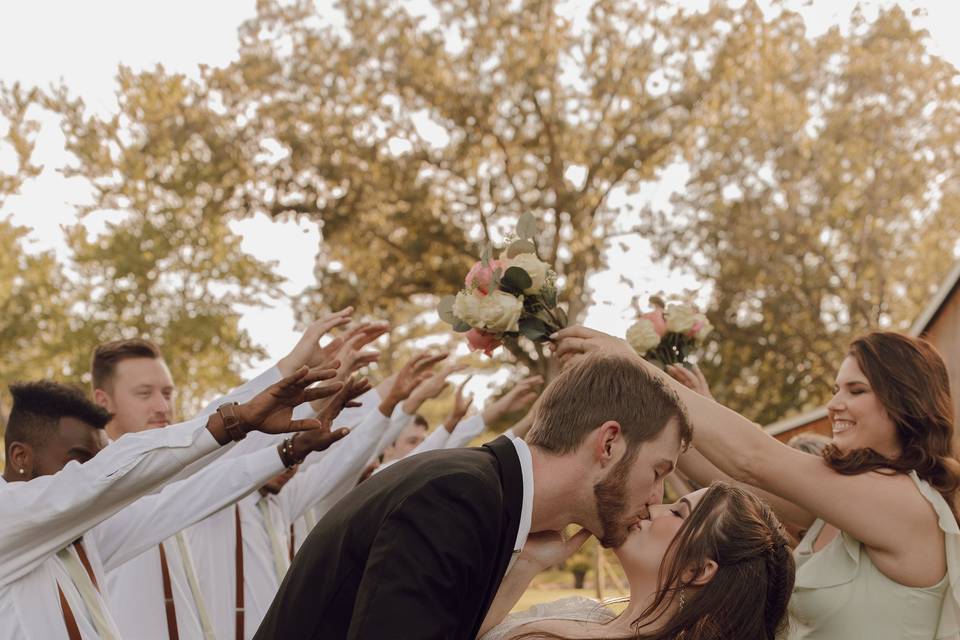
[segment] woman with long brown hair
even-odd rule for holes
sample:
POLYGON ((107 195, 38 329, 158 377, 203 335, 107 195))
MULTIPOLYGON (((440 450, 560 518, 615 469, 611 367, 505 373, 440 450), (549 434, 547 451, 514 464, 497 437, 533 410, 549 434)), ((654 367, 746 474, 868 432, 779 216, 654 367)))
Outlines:
POLYGON ((749 493, 725 483, 718 483, 690 494, 673 505, 651 505, 649 518, 633 525, 625 542, 614 550, 630 583, 630 602, 619 616, 595 602, 582 598, 566 599, 511 616, 496 626, 538 572, 559 562, 581 545, 586 536, 582 532, 565 542, 557 536, 532 536, 502 584, 481 631, 481 640, 614 638, 708 640, 772 640, 783 625, 794 576, 794 564, 779 522, 767 505, 749 493))
MULTIPOLYGON (((960 561, 960 533, 953 507, 960 480, 960 465, 950 452, 954 427, 947 369, 937 350, 923 340, 891 332, 873 332, 854 341, 839 368, 833 397, 827 405, 834 438, 821 457, 799 452, 777 441, 744 417, 712 401, 701 376, 674 368, 669 372, 685 384, 681 384, 648 363, 650 373, 674 384, 688 411, 695 428, 694 449, 682 456, 680 467, 696 481, 732 477, 766 499, 782 519, 808 530, 796 551, 797 577, 790 604, 790 640, 809 639, 933 640, 960 638, 960 561)), ((622 341, 579 326, 559 331, 557 354, 564 361, 595 350, 629 353, 631 348, 622 341)))

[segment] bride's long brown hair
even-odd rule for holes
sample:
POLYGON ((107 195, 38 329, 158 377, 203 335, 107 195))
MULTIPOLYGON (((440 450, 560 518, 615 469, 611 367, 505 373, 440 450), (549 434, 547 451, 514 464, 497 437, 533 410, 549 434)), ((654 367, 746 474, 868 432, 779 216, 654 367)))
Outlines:
MULTIPOLYGON (((771 509, 754 495, 723 482, 716 482, 710 487, 669 546, 659 572, 657 593, 653 601, 631 625, 636 631, 632 636, 617 636, 634 640, 773 640, 786 624, 787 605, 794 585, 795 564, 781 526, 771 509), (703 586, 695 587, 682 577, 688 569, 703 567, 709 559, 715 561, 718 567, 714 576, 703 586), (656 622, 656 630, 646 631, 638 629, 656 622), (667 618, 667 613, 675 601, 679 604, 667 618)), ((524 639, 543 638, 564 639, 553 633, 533 632, 519 636, 524 639)))

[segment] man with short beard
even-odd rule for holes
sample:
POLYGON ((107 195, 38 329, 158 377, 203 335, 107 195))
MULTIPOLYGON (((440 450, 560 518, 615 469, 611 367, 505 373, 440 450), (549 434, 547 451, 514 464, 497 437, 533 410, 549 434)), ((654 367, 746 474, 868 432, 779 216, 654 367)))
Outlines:
MULTIPOLYGON (((212 604, 203 596, 202 579, 184 529, 235 503, 293 464, 278 454, 275 438, 250 438, 232 451, 228 460, 221 460, 195 477, 167 487, 149 513, 129 508, 95 529, 90 535, 101 550, 107 575, 106 586, 121 634, 146 640, 212 639, 217 635, 210 611, 212 604), (158 531, 167 532, 159 543, 144 547, 143 540, 155 539, 158 531)), ((125 434, 165 427, 173 417, 174 383, 159 348, 149 340, 135 339, 100 344, 95 350, 91 368, 95 401, 113 414, 105 429, 113 442, 125 434)), ((324 354, 332 361, 332 353, 318 354, 320 337, 334 327, 349 322, 349 309, 329 316, 311 325, 295 348, 274 366, 216 403, 241 401, 303 364, 317 364, 324 354)), ((292 454, 296 461, 311 451, 308 439, 299 438, 292 454)), ((317 413, 306 406, 297 412, 299 417, 313 416, 317 413)), ((220 531, 220 538, 233 534, 232 522, 220 531)), ((314 471, 322 475, 327 469, 319 467, 314 471)), ((225 583, 220 586, 226 592, 229 586, 225 583)))
POLYGON ((474 638, 514 553, 520 552, 530 532, 558 531, 575 522, 597 535, 605 546, 617 545, 626 537, 629 526, 647 515, 648 506, 661 501, 664 477, 671 472, 682 447, 691 440, 691 427, 675 394, 632 360, 614 355, 600 355, 586 359, 562 372, 545 390, 526 441, 502 437, 480 448, 440 450, 409 457, 359 485, 324 516, 302 546, 255 638, 262 639, 474 638))

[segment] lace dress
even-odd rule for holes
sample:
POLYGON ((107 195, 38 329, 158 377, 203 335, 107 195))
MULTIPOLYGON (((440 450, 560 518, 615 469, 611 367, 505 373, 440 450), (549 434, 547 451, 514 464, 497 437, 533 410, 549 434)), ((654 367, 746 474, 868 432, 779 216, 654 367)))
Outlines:
POLYGON ((479 638, 479 640, 503 640, 513 633, 518 627, 533 622, 543 620, 569 620, 594 623, 607 623, 615 618, 616 614, 607 607, 595 600, 578 596, 573 596, 551 602, 537 605, 523 611, 510 614, 498 625, 479 638))

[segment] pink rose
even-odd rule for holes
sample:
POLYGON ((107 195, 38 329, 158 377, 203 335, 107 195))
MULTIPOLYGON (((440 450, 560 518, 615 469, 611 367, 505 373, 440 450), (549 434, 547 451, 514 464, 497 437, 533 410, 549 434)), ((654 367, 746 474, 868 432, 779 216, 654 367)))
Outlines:
POLYGON ((475 287, 482 295, 487 295, 493 281, 493 275, 497 268, 502 268, 502 263, 498 260, 490 260, 487 267, 481 261, 475 263, 468 273, 465 279, 465 284, 467 288, 475 287))
POLYGON ((652 323, 657 334, 661 337, 663 337, 667 331, 667 324, 663 314, 663 309, 657 308, 654 310, 643 314, 639 317, 648 319, 652 323))
POLYGON ((502 344, 493 334, 476 329, 472 329, 465 333, 471 351, 475 351, 482 350, 487 356, 491 356, 493 351, 502 344))

